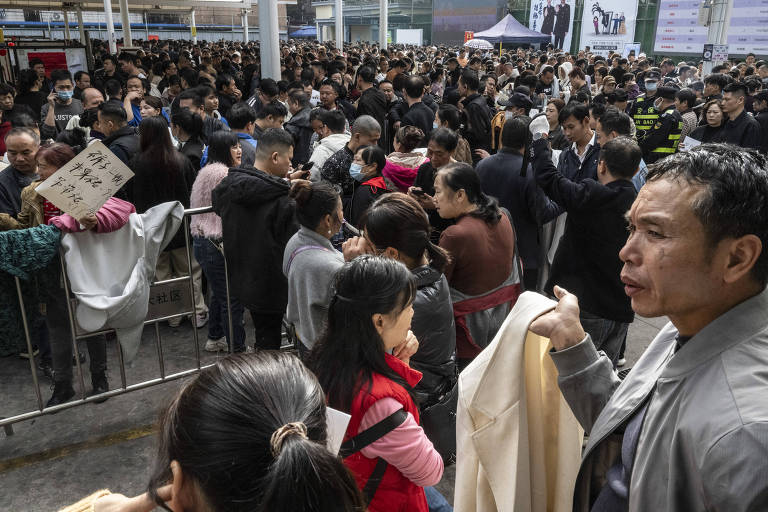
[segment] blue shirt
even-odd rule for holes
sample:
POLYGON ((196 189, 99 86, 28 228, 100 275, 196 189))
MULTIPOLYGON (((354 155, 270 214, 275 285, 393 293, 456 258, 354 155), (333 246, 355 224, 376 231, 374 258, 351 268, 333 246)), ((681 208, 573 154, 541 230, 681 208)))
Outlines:
POLYGON ((133 113, 133 120, 132 120, 127 124, 130 126, 135 126, 133 127, 139 126, 139 125, 142 120, 141 111, 140 112, 140 107, 134 104, 131 104, 132 109, 133 113))
POLYGON ((632 181, 638 193, 644 185, 646 181, 647 171, 647 166, 642 158, 639 165, 639 170, 632 179, 632 181))

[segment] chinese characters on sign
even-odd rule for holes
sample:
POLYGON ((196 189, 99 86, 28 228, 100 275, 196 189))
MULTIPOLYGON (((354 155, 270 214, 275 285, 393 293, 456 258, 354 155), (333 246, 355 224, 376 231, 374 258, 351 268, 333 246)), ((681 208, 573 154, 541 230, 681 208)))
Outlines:
POLYGON ((88 147, 52 175, 35 190, 58 208, 76 219, 80 219, 99 210, 109 198, 113 196, 133 175, 130 169, 105 146, 100 141, 88 147))

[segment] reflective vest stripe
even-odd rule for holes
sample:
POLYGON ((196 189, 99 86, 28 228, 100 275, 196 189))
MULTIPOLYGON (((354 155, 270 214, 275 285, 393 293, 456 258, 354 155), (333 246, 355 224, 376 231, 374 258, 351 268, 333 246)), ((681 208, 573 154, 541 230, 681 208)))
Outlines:
POLYGON ((647 130, 651 129, 653 125, 636 125, 636 129, 639 130, 647 130))
POLYGON ((680 139, 681 135, 682 134, 679 134, 675 135, 669 135, 668 139, 671 140, 676 140, 680 139))
POLYGON ((657 114, 643 115, 639 115, 639 114, 634 116, 635 119, 655 119, 659 117, 659 115, 657 114))
POLYGON ((676 152, 676 148, 659 147, 659 148, 654 149, 650 152, 659 153, 674 153, 676 152))

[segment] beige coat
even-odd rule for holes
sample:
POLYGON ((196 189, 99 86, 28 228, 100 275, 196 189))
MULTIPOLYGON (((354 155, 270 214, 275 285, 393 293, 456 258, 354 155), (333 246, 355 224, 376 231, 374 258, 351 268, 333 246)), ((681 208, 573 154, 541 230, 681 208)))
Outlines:
POLYGON ((583 432, 558 389, 556 369, 548 353, 551 347, 549 340, 530 333, 527 328, 535 318, 555 307, 555 302, 533 292, 525 292, 520 297, 493 341, 460 375, 457 426, 457 465, 454 506, 458 512, 562 512, 571 510, 574 484, 579 469, 583 432))

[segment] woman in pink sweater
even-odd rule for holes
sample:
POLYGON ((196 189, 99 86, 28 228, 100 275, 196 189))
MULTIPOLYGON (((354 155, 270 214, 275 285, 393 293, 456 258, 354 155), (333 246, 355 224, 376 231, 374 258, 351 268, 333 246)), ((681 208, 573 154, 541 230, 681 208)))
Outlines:
MULTIPOLYGON (((190 229, 193 240, 194 255, 203 270, 212 292, 209 308, 208 337, 205 347, 206 352, 228 351, 231 346, 234 352, 243 352, 245 348, 245 332, 242 325, 243 307, 234 297, 230 298, 233 337, 230 337, 227 303, 227 286, 222 241, 222 228, 221 219, 216 213, 207 213, 192 216, 190 229)), ((242 151, 236 134, 228 131, 218 131, 213 133, 209 140, 208 153, 208 164, 200 170, 193 184, 190 199, 190 208, 210 207, 212 191, 228 173, 230 167, 238 167, 241 163, 242 151)))

